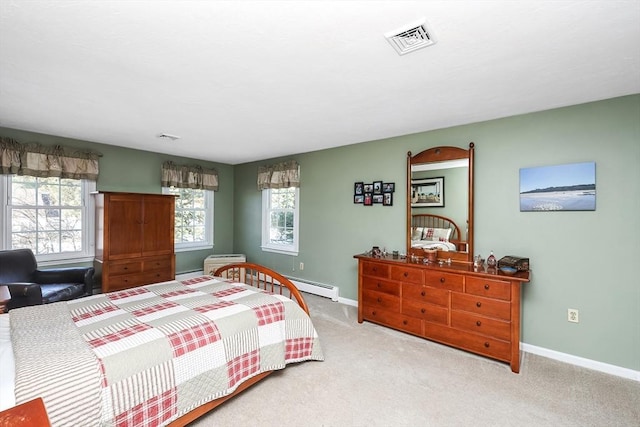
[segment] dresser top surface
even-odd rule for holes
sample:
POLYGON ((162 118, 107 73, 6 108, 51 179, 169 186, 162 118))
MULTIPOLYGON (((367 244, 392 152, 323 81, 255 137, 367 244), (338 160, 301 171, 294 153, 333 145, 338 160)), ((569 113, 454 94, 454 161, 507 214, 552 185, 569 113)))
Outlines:
POLYGON ((453 261, 450 263, 432 263, 414 262, 407 258, 394 258, 390 255, 384 256, 373 256, 366 254, 358 254, 353 256, 360 261, 367 261, 378 262, 386 264, 408 266, 431 270, 442 271, 452 273, 462 273, 470 275, 496 278, 521 282, 529 282, 531 271, 519 271, 514 274, 507 274, 496 268, 489 268, 486 264, 477 268, 472 263, 457 262, 453 261))

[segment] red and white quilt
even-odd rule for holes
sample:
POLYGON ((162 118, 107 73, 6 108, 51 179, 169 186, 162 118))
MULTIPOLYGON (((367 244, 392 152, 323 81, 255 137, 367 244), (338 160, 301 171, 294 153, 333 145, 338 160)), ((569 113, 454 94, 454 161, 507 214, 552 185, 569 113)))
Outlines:
POLYGON ((208 401, 230 394, 244 381, 262 372, 284 368, 287 363, 324 359, 316 331, 308 315, 294 302, 284 296, 268 294, 255 288, 209 276, 183 281, 172 281, 65 302, 11 310, 11 333, 16 363, 16 403, 22 403, 37 397, 43 397, 52 425, 114 426, 163 426, 208 401))

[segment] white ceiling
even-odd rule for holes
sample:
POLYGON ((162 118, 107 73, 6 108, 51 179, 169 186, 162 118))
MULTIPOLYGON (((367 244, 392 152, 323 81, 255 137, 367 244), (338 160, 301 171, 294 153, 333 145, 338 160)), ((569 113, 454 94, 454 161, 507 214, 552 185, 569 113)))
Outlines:
POLYGON ((640 1, 172 1, 0 0, 0 126, 231 164, 300 153, 632 94, 640 92, 640 1), (424 18, 437 39, 437 44, 399 57, 383 35, 424 18), (156 137, 162 133, 179 135, 177 142, 156 137))

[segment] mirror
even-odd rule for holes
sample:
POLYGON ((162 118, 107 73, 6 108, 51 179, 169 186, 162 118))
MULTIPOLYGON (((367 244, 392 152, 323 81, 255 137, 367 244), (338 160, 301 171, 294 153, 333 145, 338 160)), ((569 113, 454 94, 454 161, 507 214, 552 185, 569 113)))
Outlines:
POLYGON ((413 156, 409 151, 407 156, 407 257, 411 256, 433 260, 437 252, 437 258, 469 263, 473 262, 473 172, 474 144, 470 143, 468 149, 447 146, 430 148, 413 156))

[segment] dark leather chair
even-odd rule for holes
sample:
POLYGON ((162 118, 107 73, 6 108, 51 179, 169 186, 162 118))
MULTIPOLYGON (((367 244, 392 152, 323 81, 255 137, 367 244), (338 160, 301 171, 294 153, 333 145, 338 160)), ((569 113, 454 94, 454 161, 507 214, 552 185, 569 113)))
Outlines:
POLYGON ((29 249, 19 249, 15 250, 0 251, 0 285, 7 285, 12 298, 7 306, 8 310, 21 307, 70 300, 92 294, 94 271, 94 267, 75 267, 43 269, 39 271, 33 252, 29 249))

